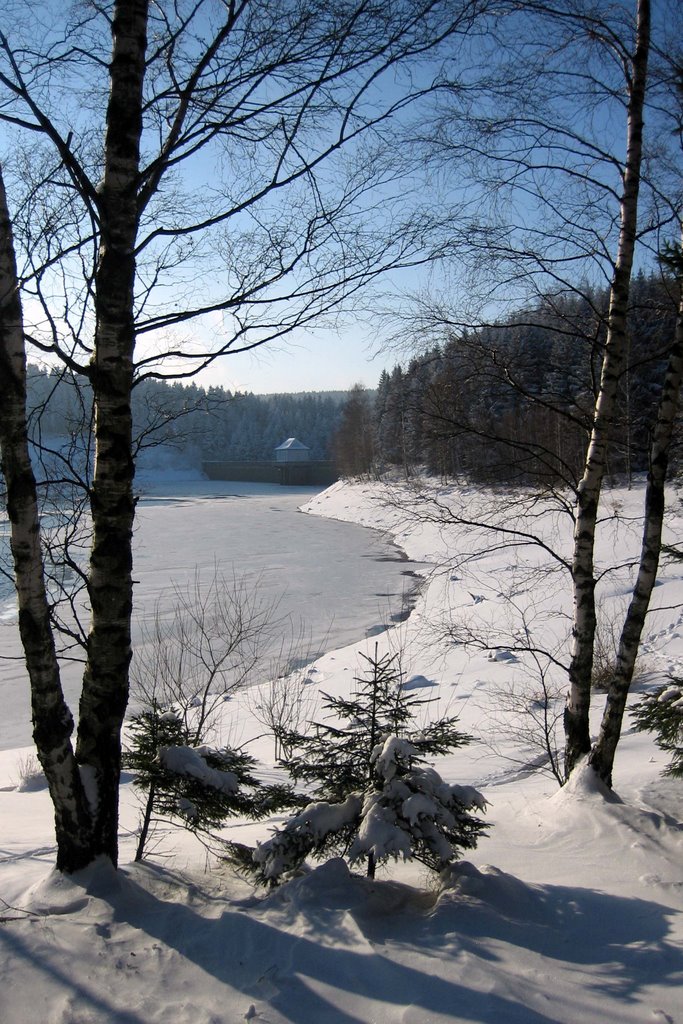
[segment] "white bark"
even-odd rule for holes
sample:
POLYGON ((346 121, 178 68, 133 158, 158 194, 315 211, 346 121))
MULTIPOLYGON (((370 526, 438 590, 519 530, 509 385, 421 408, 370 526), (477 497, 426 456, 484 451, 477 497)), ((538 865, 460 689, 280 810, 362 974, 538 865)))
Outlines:
POLYGON ((19 626, 31 687, 31 699, 34 735, 38 756, 46 776, 54 806, 58 848, 57 867, 70 872, 89 862, 91 831, 87 804, 71 743, 73 719, 64 699, 50 618, 50 610, 44 576, 36 482, 31 465, 26 416, 26 360, 22 313, 11 226, 2 174, 0 169, 0 445, 11 530, 11 542, 19 616, 19 626))
POLYGON ((681 295, 675 333, 659 404, 657 420, 650 452, 650 462, 645 501, 645 514, 640 558, 631 600, 621 633, 614 675, 610 681, 599 736, 589 758, 590 763, 606 784, 611 785, 615 752, 620 737, 622 722, 646 616, 657 576, 662 540, 662 532, 665 510, 665 486, 670 449, 678 412, 683 370, 683 297, 681 295))
POLYGON ((638 0, 636 46, 631 65, 629 88, 626 157, 620 211, 620 233, 610 292, 606 343, 592 429, 583 476, 579 484, 575 521, 572 569, 573 597, 573 622, 570 670, 570 685, 565 712, 565 774, 569 775, 581 757, 589 753, 591 746, 589 719, 593 649, 596 622, 595 605, 594 549, 596 523, 614 417, 618 382, 623 369, 627 347, 627 327, 626 322, 638 221, 638 199, 641 175, 643 118, 650 40, 650 0, 638 0))

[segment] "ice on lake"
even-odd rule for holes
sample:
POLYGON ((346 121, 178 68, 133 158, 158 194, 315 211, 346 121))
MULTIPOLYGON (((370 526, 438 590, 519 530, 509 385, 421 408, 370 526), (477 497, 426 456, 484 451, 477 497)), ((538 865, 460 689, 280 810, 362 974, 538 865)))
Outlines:
MULTIPOLYGON (((301 638, 289 654, 307 662, 325 651, 350 644, 397 620, 415 584, 416 563, 408 561, 386 535, 359 526, 304 514, 297 510, 317 492, 313 489, 196 480, 175 483, 157 482, 146 484, 137 507, 134 541, 135 615, 137 636, 158 608, 171 614, 174 603, 173 585, 184 588, 198 575, 207 585, 217 570, 222 577, 244 579, 246 588, 256 588, 265 601, 277 603, 277 619, 283 621, 279 646, 289 650, 291 636, 301 638)), ((30 720, 28 688, 14 620, 5 602, 0 634, 3 655, 0 696, 5 713, 0 734, 0 750, 30 744, 30 720)), ((67 662, 63 667, 64 686, 70 703, 75 709, 80 682, 80 665, 67 662)))

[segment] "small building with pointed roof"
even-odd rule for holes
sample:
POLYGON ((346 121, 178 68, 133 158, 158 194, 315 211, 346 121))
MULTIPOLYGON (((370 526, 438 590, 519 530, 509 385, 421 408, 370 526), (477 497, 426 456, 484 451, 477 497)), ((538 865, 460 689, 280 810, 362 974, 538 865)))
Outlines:
POLYGON ((279 463, 298 463, 310 461, 310 448, 294 437, 289 437, 281 444, 275 448, 275 461, 279 463))
POLYGON ((273 460, 269 462, 247 461, 236 462, 210 461, 202 463, 203 469, 209 479, 243 481, 258 483, 277 483, 287 486, 325 487, 335 483, 339 476, 332 461, 311 460, 311 449, 306 445, 294 437, 290 437, 275 448, 273 460))

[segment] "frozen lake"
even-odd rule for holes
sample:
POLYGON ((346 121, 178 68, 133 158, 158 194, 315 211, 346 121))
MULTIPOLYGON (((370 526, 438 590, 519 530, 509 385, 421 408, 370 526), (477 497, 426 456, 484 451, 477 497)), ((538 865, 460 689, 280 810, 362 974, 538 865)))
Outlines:
MULTIPOLYGON (((305 637, 298 649, 307 660, 323 652, 358 641, 401 618, 421 565, 408 561, 388 537, 363 527, 304 514, 297 510, 318 491, 314 489, 213 481, 189 481, 171 485, 162 483, 147 484, 138 505, 134 542, 135 605, 137 622, 150 619, 156 606, 168 610, 173 605, 173 583, 181 587, 199 572, 203 583, 211 580, 215 567, 225 578, 239 577, 267 600, 278 601, 277 615, 291 622, 281 632, 286 646, 290 630, 305 637)), ((3 709, 0 749, 10 749, 31 743, 28 686, 18 644, 15 616, 5 601, 5 614, 0 624, 0 697, 3 709)), ((64 685, 74 711, 80 683, 80 665, 66 664, 63 671, 64 685)))

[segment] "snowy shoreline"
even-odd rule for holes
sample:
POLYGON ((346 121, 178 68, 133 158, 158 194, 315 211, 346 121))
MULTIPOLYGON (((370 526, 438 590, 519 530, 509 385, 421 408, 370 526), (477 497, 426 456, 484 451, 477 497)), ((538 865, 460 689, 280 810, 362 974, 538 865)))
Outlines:
MULTIPOLYGON (((445 780, 480 787, 489 801, 490 835, 441 883, 429 881, 419 864, 392 865, 371 884, 335 860, 269 894, 253 891, 226 867, 214 864, 180 829, 161 836, 164 845, 139 867, 131 864, 138 808, 129 782, 121 790, 121 871, 116 875, 97 866, 74 880, 51 873, 54 854, 50 802, 44 790, 21 792, 6 788, 16 779, 18 750, 0 756, 0 812, 4 825, 0 888, 7 903, 0 934, 6 942, 0 961, 0 1020, 11 1024, 37 1019, 53 1024, 226 1024, 245 1019, 272 1024, 495 1024, 680 1024, 680 987, 683 982, 682 796, 680 782, 659 777, 667 759, 648 736, 626 727, 617 757, 614 795, 604 794, 582 771, 561 791, 550 777, 533 770, 533 758, 505 726, 498 695, 533 681, 532 666, 519 654, 505 658, 454 638, 453 625, 501 638, 511 631, 509 596, 530 615, 547 643, 560 642, 567 627, 565 592, 560 575, 527 576, 542 563, 494 550, 466 563, 479 540, 470 529, 413 521, 383 501, 381 484, 339 484, 307 500, 305 512, 383 530, 410 556, 433 566, 409 618, 380 635, 330 651, 305 670, 310 691, 347 695, 359 670, 358 650, 400 650, 406 685, 460 717, 462 729, 478 739, 437 764, 445 780)), ((634 690, 640 692, 683 664, 683 576, 675 564, 664 566, 644 639, 643 668, 634 690)), ((619 563, 601 583, 600 608, 606 616, 618 614, 627 593, 632 553, 637 550, 640 488, 607 495, 619 517, 613 530, 606 525, 599 536, 598 563, 619 563)), ((226 739, 247 744, 264 764, 272 763, 272 744, 251 721, 247 695, 226 705, 226 739)), ((268 823, 233 823, 225 831, 232 838, 252 844, 268 835, 268 823)), ((557 543, 563 543, 563 522, 549 518, 546 526, 557 543)), ((673 505, 667 531, 674 538, 683 525, 673 505)), ((458 496, 441 489, 441 502, 458 496)))
MULTIPOLYGON (((352 643, 367 632, 375 634, 403 618, 414 587, 414 576, 406 589, 407 573, 417 570, 384 531, 370 533, 353 523, 310 518, 298 512, 299 506, 319 493, 314 489, 163 477, 142 481, 134 539, 135 612, 133 626, 135 643, 158 607, 170 615, 174 586, 191 586, 198 572, 205 587, 216 571, 257 600, 273 606, 273 619, 281 623, 281 637, 272 639, 272 658, 277 657, 278 645, 292 644, 291 657, 301 664, 314 661, 323 652, 352 643)), ((28 685, 16 625, 16 605, 13 598, 0 607, 0 644, 5 659, 0 680, 0 701, 6 712, 0 733, 0 750, 29 745, 31 736, 28 685)), ((69 702, 76 707, 80 687, 81 663, 66 661, 62 667, 62 679, 69 702)), ((267 651, 261 650, 261 661, 268 661, 267 651)))

